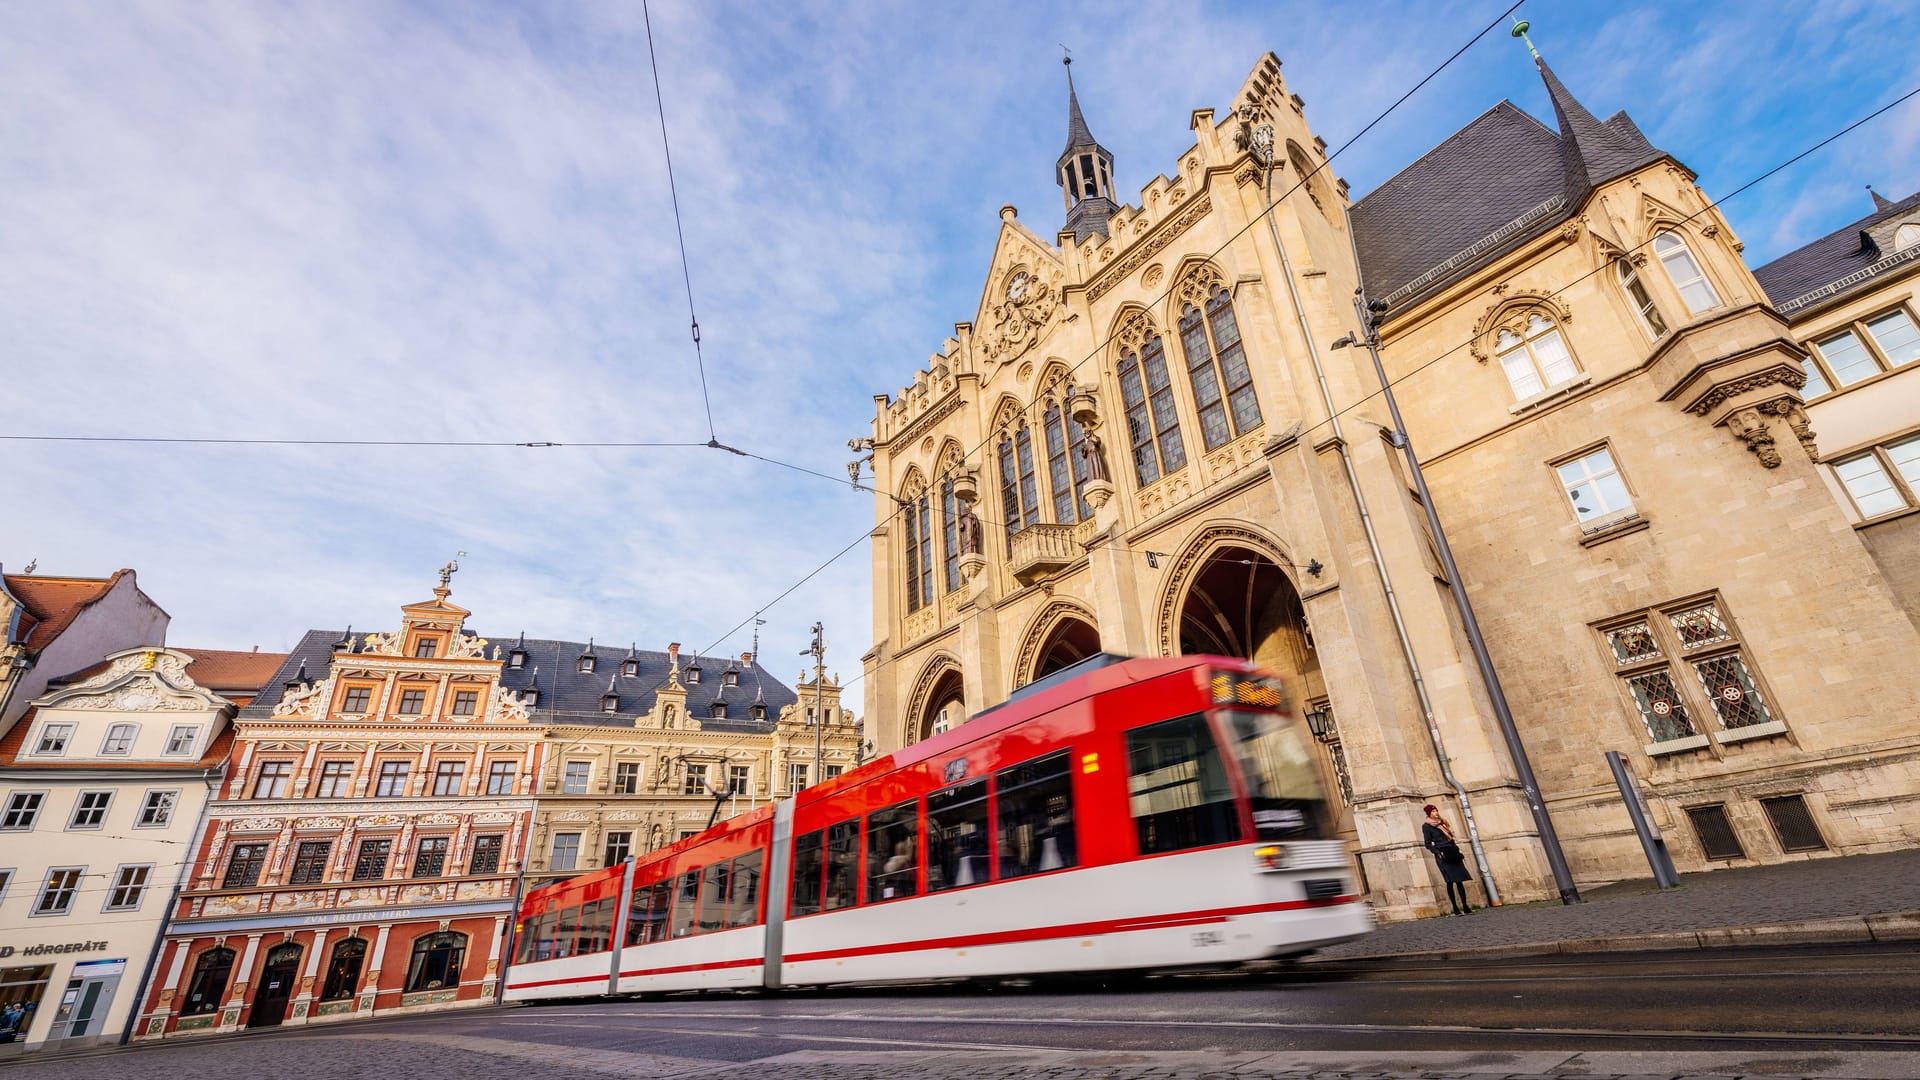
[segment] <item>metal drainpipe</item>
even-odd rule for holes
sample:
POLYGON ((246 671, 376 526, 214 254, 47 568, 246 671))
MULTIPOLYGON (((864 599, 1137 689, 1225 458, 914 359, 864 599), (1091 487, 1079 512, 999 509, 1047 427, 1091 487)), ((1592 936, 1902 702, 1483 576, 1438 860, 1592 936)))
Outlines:
POLYGON ((1337 449, 1382 586, 1403 656, 1407 664, 1442 778, 1455 793, 1470 843, 1490 905, 1499 905, 1501 900, 1479 836, 1467 789, 1453 774, 1425 684, 1375 532, 1364 494, 1348 452, 1317 344, 1309 326, 1284 243, 1280 237, 1274 215, 1271 181, 1276 164, 1267 162, 1264 185, 1269 207, 1264 215, 1282 264, 1284 278, 1309 353, 1337 449))

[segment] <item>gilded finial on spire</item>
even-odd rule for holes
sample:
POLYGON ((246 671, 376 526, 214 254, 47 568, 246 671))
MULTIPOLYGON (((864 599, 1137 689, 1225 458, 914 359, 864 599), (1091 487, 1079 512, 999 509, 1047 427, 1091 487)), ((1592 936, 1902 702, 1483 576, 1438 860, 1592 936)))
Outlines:
POLYGON ((1528 34, 1530 23, 1524 20, 1516 19, 1510 35, 1525 42, 1530 53, 1537 62, 1541 59, 1540 54, 1533 44, 1528 34))

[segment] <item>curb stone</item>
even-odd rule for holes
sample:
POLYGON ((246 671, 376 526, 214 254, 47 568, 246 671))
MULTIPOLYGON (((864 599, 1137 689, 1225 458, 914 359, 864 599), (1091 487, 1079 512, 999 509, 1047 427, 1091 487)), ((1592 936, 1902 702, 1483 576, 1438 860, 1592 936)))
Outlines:
POLYGON ((1498 959, 1567 954, 1646 951, 1674 951, 1771 945, 1891 942, 1920 940, 1920 909, 1867 915, 1803 920, 1736 927, 1720 927, 1475 946, 1461 946, 1446 949, 1375 953, 1303 960, 1307 964, 1333 964, 1394 959, 1421 960, 1498 959))

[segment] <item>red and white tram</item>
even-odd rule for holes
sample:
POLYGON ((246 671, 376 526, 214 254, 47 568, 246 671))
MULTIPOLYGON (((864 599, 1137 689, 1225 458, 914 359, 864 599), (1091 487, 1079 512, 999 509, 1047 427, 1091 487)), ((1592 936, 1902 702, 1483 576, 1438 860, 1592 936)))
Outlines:
POLYGON ((534 890, 523 903, 504 997, 520 1001, 687 989, 925 980, 1061 972, 1215 967, 1298 954, 1363 935, 1374 925, 1343 843, 1336 838, 1308 733, 1283 682, 1239 660, 1217 657, 1135 659, 1099 655, 1022 689, 1012 699, 963 725, 638 859, 534 890))

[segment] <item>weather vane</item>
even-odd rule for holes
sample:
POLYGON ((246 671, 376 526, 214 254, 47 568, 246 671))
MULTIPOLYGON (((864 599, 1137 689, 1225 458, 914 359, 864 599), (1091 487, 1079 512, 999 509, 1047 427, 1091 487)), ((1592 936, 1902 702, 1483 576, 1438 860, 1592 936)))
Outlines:
POLYGON ((452 575, 460 569, 457 559, 466 556, 467 552, 461 550, 456 553, 456 558, 450 561, 439 570, 440 588, 445 589, 450 588, 450 582, 452 575))

